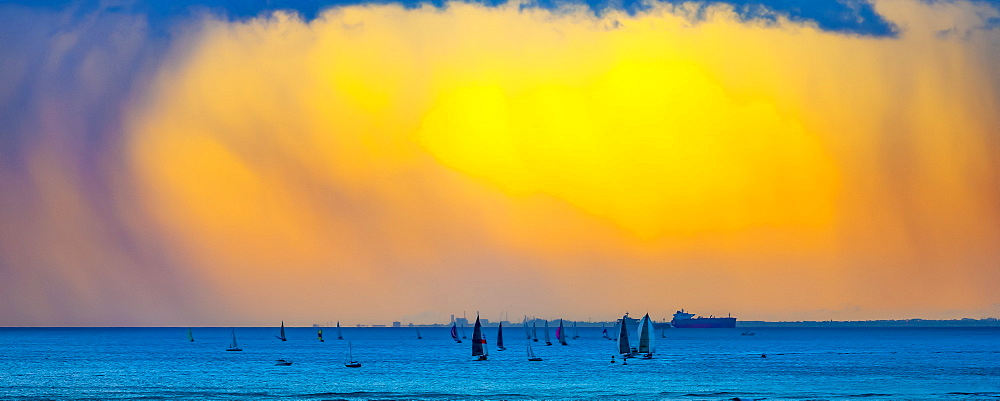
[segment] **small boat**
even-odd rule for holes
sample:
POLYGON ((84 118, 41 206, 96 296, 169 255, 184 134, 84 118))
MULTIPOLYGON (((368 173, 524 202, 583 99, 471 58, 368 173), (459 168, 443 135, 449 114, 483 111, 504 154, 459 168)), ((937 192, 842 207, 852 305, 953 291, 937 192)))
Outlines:
POLYGON ((543 359, 535 355, 531 347, 531 342, 527 342, 527 351, 528 361, 542 361, 543 359))
POLYGON ((532 341, 535 342, 539 342, 538 338, 537 329, 537 319, 532 320, 532 341))
POLYGON ((352 346, 350 340, 349 343, 349 351, 347 360, 345 362, 345 367, 356 368, 358 368, 362 366, 360 362, 354 360, 352 350, 352 346))
POLYGON ((453 320, 453 325, 450 331, 451 336, 456 343, 460 343, 462 342, 458 335, 457 326, 455 322, 453 320))
POLYGON ((756 334, 752 331, 749 330, 742 333, 740 334, 743 336, 752 336, 756 334))
POLYGON ((338 320, 336 325, 337 329, 337 339, 339 340, 343 340, 343 338, 340 323, 338 320))
POLYGON ((189 342, 194 342, 194 340, 192 330, 190 327, 187 331, 187 337, 189 342))
POLYGON ((289 366, 293 364, 291 363, 293 362, 282 359, 278 359, 275 363, 275 366, 289 366))
POLYGON ((497 338, 497 343, 498 351, 505 351, 506 349, 503 342, 502 321, 501 321, 500 325, 499 323, 497 338))
POLYGON ((231 343, 227 349, 225 350, 228 351, 242 351, 242 350, 238 345, 235 334, 235 329, 233 329, 232 332, 231 343))
POLYGON ((416 329, 417 339, 422 339, 422 337, 420 333, 418 326, 417 328, 414 329, 416 329))
POLYGON ((607 327, 606 329, 602 323, 602 338, 610 340, 611 338, 608 333, 607 327))
POLYGON ((281 341, 287 341, 287 339, 285 336, 285 328, 282 320, 280 328, 280 333, 278 336, 274 336, 281 341))
POLYGON ((567 334, 564 327, 562 318, 560 321, 558 329, 557 327, 556 333, 556 337, 560 344, 566 346, 564 345, 568 345, 566 340, 567 334))
POLYGON ((548 322, 546 319, 544 322, 544 326, 543 330, 544 330, 545 345, 547 346, 551 346, 552 344, 550 340, 549 332, 548 327, 548 322))
POLYGON ((322 329, 318 329, 317 335, 320 342, 325 342, 324 338, 323 337, 323 333, 322 329))
POLYGON ((575 321, 574 320, 573 330, 573 334, 574 334, 572 338, 574 339, 578 339, 579 338, 579 334, 577 322, 575 321))
POLYGON ((638 335, 638 347, 637 352, 643 354, 642 359, 651 359, 655 349, 654 345, 655 341, 655 330, 652 321, 647 313, 639 322, 638 335))
POLYGON ((485 346, 487 342, 484 336, 479 316, 477 314, 477 319, 474 326, 472 342, 472 356, 477 357, 477 361, 484 361, 488 359, 488 352, 485 346))
POLYGON ((525 316, 523 320, 523 325, 526 335, 527 340, 531 341, 532 337, 531 332, 528 325, 527 321, 527 317, 525 316))

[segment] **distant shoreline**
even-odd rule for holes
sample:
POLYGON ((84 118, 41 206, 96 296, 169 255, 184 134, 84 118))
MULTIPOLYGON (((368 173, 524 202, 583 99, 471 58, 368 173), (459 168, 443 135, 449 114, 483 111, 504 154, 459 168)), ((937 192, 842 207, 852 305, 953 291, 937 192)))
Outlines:
MULTIPOLYGON (((942 320, 918 319, 878 320, 844 321, 775 321, 736 320, 736 328, 799 327, 1000 327, 1000 319, 994 318, 973 319, 969 318, 942 320)), ((615 322, 609 321, 607 322, 576 322, 579 327, 615 327, 615 322)), ((451 327, 450 323, 442 324, 404 324, 395 328, 432 327, 451 327)), ((663 328, 671 328, 667 322, 655 322, 654 326, 658 329, 663 328)), ((385 325, 353 325, 343 327, 394 327, 385 325)), ((520 326, 521 322, 504 322, 505 327, 520 326)), ((499 324, 490 322, 482 326, 489 327, 495 327, 499 324)), ((312 327, 330 327, 313 323, 312 327)), ((570 326, 574 322, 566 320, 566 324, 570 326)))

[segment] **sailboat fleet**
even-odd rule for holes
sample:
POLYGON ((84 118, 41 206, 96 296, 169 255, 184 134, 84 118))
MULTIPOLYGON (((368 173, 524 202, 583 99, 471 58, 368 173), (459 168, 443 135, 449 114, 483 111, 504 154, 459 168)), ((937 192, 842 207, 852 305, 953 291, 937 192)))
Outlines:
MULTIPOLYGON (((615 325, 611 331, 602 326, 602 338, 616 341, 618 355, 622 357, 623 364, 627 364, 626 359, 631 358, 652 359, 655 352, 656 329, 648 313, 637 322, 626 313, 615 325)), ((549 336, 548 320, 533 318, 530 327, 526 315, 522 324, 525 332, 527 361, 542 361, 543 359, 535 354, 531 342, 539 342, 537 320, 543 321, 543 337, 546 345, 552 345, 549 336)), ((477 314, 472 335, 471 352, 476 361, 489 361, 488 341, 479 314, 477 314)), ((556 340, 562 345, 569 345, 567 338, 578 339, 579 335, 577 322, 573 322, 572 326, 568 326, 560 318, 555 333, 556 340)), ((347 357, 343 366, 355 368, 363 366, 353 357, 353 344, 348 340, 347 357)), ((453 318, 449 336, 457 343, 462 343, 459 328, 463 326, 453 318)), ((496 350, 506 351, 503 334, 503 322, 497 325, 496 342, 496 350)), ((225 351, 243 351, 237 341, 235 329, 231 329, 231 342, 225 351)), ((274 337, 283 342, 288 341, 283 320, 279 327, 279 334, 274 337)), ((344 339, 339 320, 336 325, 338 341, 344 339)), ((323 329, 317 329, 317 340, 324 343, 323 329)), ((193 331, 189 327, 186 334, 188 341, 194 342, 193 331)), ((274 365, 289 366, 292 362, 279 359, 274 365)), ((422 339, 420 328, 416 328, 416 339, 422 339)), ((661 330, 660 337, 665 338, 665 332, 661 330)), ((616 363, 613 357, 611 363, 616 363)))

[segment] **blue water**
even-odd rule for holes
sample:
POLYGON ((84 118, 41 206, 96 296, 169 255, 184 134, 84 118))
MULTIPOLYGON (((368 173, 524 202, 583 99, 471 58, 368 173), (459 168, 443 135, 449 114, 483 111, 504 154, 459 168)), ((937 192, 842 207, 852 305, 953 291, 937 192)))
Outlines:
POLYGON ((365 365, 357 370, 344 367, 348 341, 337 341, 335 329, 325 329, 326 342, 319 343, 314 328, 287 328, 287 343, 276 340, 277 328, 236 328, 242 352, 226 352, 231 328, 194 328, 194 343, 186 341, 186 328, 0 328, 0 399, 262 399, 279 398, 313 400, 358 399, 658 399, 701 400, 746 399, 1000 399, 1000 328, 754 328, 755 336, 741 336, 742 329, 667 329, 667 338, 658 338, 655 360, 630 360, 628 365, 608 363, 616 350, 614 342, 600 338, 600 328, 580 328, 580 338, 566 346, 531 343, 542 362, 526 362, 524 331, 517 327, 505 329, 508 351, 494 351, 495 328, 488 328, 490 361, 473 362, 468 339, 459 345, 450 340, 447 328, 421 328, 422 340, 417 340, 413 328, 343 328, 344 336, 353 343, 354 357, 365 365), (293 366, 273 366, 278 358, 293 360, 293 366))

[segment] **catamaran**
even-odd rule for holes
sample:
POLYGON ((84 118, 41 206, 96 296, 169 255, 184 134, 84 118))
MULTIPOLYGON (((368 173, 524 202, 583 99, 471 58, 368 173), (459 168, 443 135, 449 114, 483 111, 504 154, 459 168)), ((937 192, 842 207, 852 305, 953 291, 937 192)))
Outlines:
POLYGON ((488 359, 488 354, 485 345, 487 343, 483 334, 479 317, 477 314, 477 319, 474 326, 472 342, 472 356, 476 356, 478 361, 484 361, 488 359))
POLYGON ((638 353, 642 354, 642 359, 651 359, 655 349, 654 345, 655 339, 655 330, 652 321, 647 313, 639 322, 638 335, 638 353))
POLYGON ((561 345, 568 345, 566 341, 567 334, 564 327, 563 323, 563 319, 560 319, 559 327, 557 328, 556 333, 556 337, 558 341, 559 341, 561 345))
POLYGON ((502 321, 501 321, 498 328, 497 341, 498 352, 499 351, 505 351, 506 349, 504 346, 503 340, 502 327, 502 321))
POLYGON ((235 334, 235 329, 233 329, 232 332, 231 344, 229 346, 226 351, 242 351, 242 350, 238 345, 235 334))
POLYGON ((358 368, 362 366, 360 362, 354 360, 352 350, 352 346, 350 340, 349 343, 349 351, 347 360, 345 363, 345 367, 356 368, 358 368))
POLYGON ((285 335, 285 328, 283 322, 282 320, 280 328, 280 334, 275 337, 281 341, 287 341, 287 339, 285 335))
POLYGON ((528 361, 542 361, 542 358, 538 357, 534 354, 531 346, 531 342, 527 342, 527 351, 528 361))

